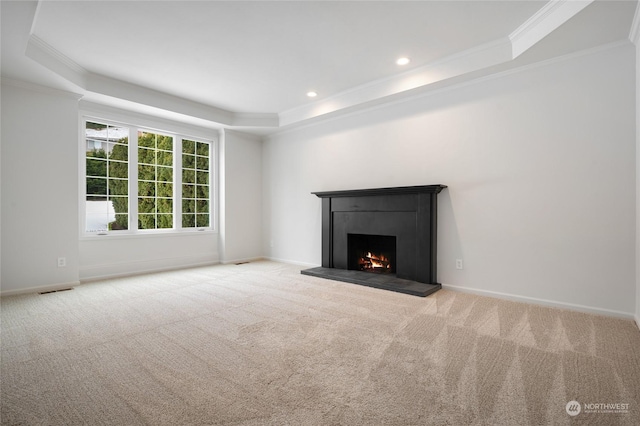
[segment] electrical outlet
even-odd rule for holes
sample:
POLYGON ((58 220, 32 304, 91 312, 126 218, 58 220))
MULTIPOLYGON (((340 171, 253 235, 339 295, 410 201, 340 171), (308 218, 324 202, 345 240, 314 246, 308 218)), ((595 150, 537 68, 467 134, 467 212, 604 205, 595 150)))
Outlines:
POLYGON ((463 269, 463 260, 461 259, 456 259, 456 269, 461 270, 463 269))
POLYGON ((66 267, 66 258, 64 257, 59 257, 57 261, 58 268, 59 267, 66 267))

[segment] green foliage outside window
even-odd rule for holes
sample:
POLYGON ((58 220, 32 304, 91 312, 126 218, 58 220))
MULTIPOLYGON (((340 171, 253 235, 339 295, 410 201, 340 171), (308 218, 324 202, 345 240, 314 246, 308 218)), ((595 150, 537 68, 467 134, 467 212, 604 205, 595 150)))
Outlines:
POLYGON ((146 132, 139 132, 138 137, 138 225, 139 229, 160 229, 173 228, 173 137, 146 132))
POLYGON ((188 140, 183 140, 182 147, 182 196, 183 200, 182 205, 182 226, 186 228, 210 226, 209 213, 209 197, 210 179, 209 172, 210 150, 209 144, 205 143, 188 140))
MULTIPOLYGON (((174 189, 174 141, 173 137, 147 132, 139 131, 138 136, 137 156, 138 218, 138 229, 173 229, 174 189)), ((98 147, 86 151, 86 189, 87 201, 110 201, 115 211, 115 220, 108 225, 109 230, 128 229, 128 190, 129 186, 128 137, 115 140, 107 138, 111 133, 110 126, 98 123, 86 122, 86 129, 105 130, 106 138, 87 139, 87 145, 98 147)), ((181 145, 181 152, 175 153, 182 156, 182 170, 178 172, 182 182, 178 189, 182 196, 181 215, 182 228, 210 227, 210 145, 205 143, 184 139, 181 145)))

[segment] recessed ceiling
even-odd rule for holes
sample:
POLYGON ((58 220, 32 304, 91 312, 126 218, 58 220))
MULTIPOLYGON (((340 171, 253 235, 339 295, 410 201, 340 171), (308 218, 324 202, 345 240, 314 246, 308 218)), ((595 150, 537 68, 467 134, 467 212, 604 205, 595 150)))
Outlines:
POLYGON ((481 68, 509 62, 522 53, 538 60, 577 48, 583 49, 628 37, 636 5, 635 1, 566 2, 562 1, 294 1, 282 2, 260 1, 74 1, 2 2, 2 71, 3 77, 43 79, 43 66, 56 76, 47 77, 45 84, 56 85, 67 91, 70 87, 90 100, 118 100, 191 116, 223 125, 276 128, 418 87, 481 68), (395 61, 402 56, 412 59, 408 65, 398 66, 395 61), (311 89, 319 95, 313 99, 306 95, 311 89), (25 70, 37 63, 37 69, 25 70))

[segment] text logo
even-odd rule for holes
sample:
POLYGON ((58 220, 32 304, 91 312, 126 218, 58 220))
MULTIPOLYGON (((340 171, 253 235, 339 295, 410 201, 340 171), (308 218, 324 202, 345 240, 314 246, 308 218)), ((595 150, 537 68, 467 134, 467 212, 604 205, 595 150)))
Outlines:
POLYGON ((578 415, 581 411, 581 407, 580 403, 574 400, 572 400, 567 403, 565 408, 568 415, 573 416, 574 416, 578 415))

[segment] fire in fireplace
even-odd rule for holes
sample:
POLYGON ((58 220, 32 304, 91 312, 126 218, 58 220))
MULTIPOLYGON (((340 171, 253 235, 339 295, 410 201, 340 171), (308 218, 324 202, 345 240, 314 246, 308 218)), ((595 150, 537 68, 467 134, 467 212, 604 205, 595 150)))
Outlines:
POLYGON ((383 273, 395 273, 396 241, 396 236, 371 235, 359 234, 348 234, 348 269, 353 270, 358 270, 366 272, 383 273))
POLYGON ((388 258, 382 254, 367 252, 367 254, 359 259, 358 263, 359 265, 359 269, 366 272, 386 273, 391 272, 392 266, 388 258))

